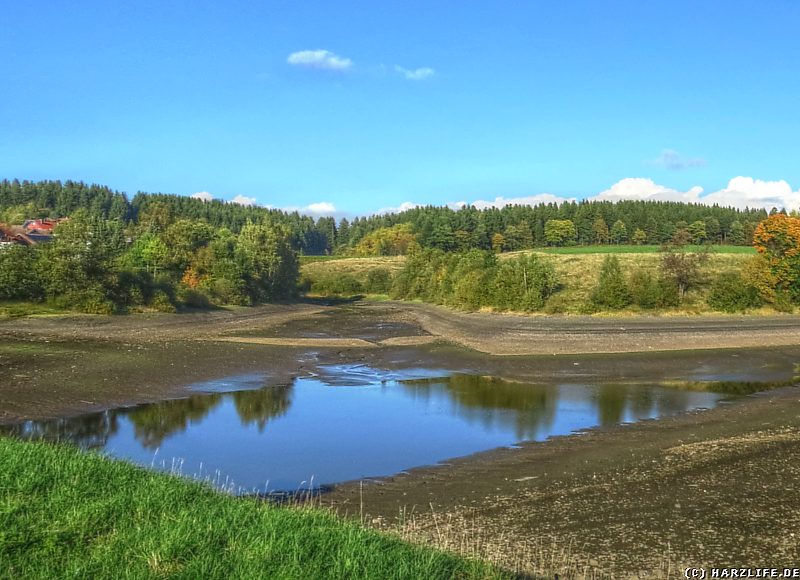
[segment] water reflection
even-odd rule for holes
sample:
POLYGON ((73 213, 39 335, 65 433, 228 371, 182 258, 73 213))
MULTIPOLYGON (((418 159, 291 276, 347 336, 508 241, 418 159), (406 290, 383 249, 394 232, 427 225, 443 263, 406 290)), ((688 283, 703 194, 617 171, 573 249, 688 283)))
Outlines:
POLYGON ((275 386, 264 386, 257 390, 246 390, 227 394, 211 393, 130 408, 124 408, 51 421, 30 421, 17 425, 0 428, 0 433, 27 439, 39 439, 68 442, 86 449, 97 449, 105 447, 111 437, 117 433, 120 420, 125 419, 133 428, 134 437, 145 449, 157 450, 170 436, 184 432, 193 425, 200 425, 209 414, 227 398, 231 399, 243 426, 254 424, 261 433, 271 419, 286 414, 291 404, 292 384, 275 386))
POLYGON ((559 388, 554 385, 538 385, 511 382, 492 377, 461 374, 445 377, 404 380, 399 382, 414 398, 427 400, 447 398, 451 405, 452 412, 470 423, 478 423, 485 429, 489 430, 500 424, 513 429, 514 435, 520 440, 535 439, 552 425, 555 419, 559 396, 559 388))
POLYGON ((105 411, 105 412, 89 414, 73 418, 65 418, 46 421, 28 421, 17 425, 5 426, 0 427, 0 434, 14 436, 24 439, 55 441, 60 441, 73 444, 86 449, 97 449, 105 447, 109 438, 117 432, 118 428, 119 413, 115 411, 105 411))
POLYGON ((182 399, 53 421, 29 422, 1 429, 3 433, 29 438, 67 441, 89 449, 97 449, 150 466, 154 456, 183 459, 189 474, 197 469, 216 470, 234 478, 239 485, 249 489, 265 489, 267 480, 271 489, 295 489, 302 480, 323 484, 358 478, 384 475, 495 447, 512 445, 525 440, 541 440, 583 429, 664 416, 714 405, 725 396, 713 390, 754 390, 754 385, 705 384, 670 388, 639 384, 525 384, 465 374, 431 377, 431 371, 423 369, 406 373, 388 373, 366 367, 330 366, 317 377, 301 377, 288 384, 272 384, 266 377, 230 377, 192 387, 196 391, 212 391, 182 399))
POLYGON ((293 383, 274 387, 266 387, 257 391, 243 391, 237 392, 232 395, 235 407, 242 424, 246 425, 253 424, 257 426, 259 433, 262 433, 270 420, 285 415, 288 411, 292 403, 293 383))

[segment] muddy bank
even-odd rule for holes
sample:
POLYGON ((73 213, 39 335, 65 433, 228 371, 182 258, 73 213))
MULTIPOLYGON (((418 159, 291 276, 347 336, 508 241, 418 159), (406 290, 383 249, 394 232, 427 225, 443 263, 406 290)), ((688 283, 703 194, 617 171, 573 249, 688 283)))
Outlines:
POLYGON ((397 307, 404 315, 413 319, 430 334, 487 354, 501 355, 602 353, 637 352, 718 348, 740 348, 794 345, 800 344, 800 317, 792 315, 762 316, 728 316, 664 317, 646 316, 624 317, 560 316, 531 316, 489 313, 463 313, 431 305, 403 303, 397 307))
POLYGON ((643 577, 665 576, 668 568, 674 573, 683 566, 791 566, 800 561, 800 457, 800 389, 795 387, 749 397, 713 410, 636 424, 595 430, 542 443, 525 443, 518 449, 501 449, 449 462, 444 466, 419 469, 375 482, 343 485, 323 499, 342 513, 361 514, 375 526, 401 530, 406 535, 453 547, 466 546, 507 565, 533 571, 583 570, 587 566, 605 572, 608 577, 623 577, 643 571, 643 577))
MULTIPOLYGON (((800 345, 800 316, 788 315, 762 316, 630 317, 544 316, 458 312, 438 306, 400 302, 327 304, 323 301, 179 314, 146 314, 115 317, 83 315, 36 317, 0 321, 0 338, 103 341, 147 343, 178 340, 211 340, 221 337, 236 337, 242 343, 248 337, 270 339, 315 339, 322 348, 326 339, 358 339, 374 344, 416 344, 439 340, 491 355, 525 355, 642 352, 800 345)), ((331 348, 351 345, 330 343, 331 348)))

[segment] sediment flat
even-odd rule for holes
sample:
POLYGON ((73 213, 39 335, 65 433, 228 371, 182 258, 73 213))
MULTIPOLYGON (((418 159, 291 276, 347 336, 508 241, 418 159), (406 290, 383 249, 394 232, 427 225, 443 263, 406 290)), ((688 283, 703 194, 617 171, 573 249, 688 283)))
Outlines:
MULTIPOLYGON (((433 305, 404 302, 363 302, 327 305, 323 302, 226 309, 178 314, 141 314, 113 317, 85 315, 39 316, 0 321, 0 339, 84 340, 147 343, 181 340, 256 337, 276 339, 355 339, 397 346, 440 340, 492 355, 525 355, 614 353, 800 345, 800 315, 604 316, 530 315, 479 312, 467 313, 433 305)), ((357 344, 330 343, 331 347, 365 345, 357 344)), ((279 347, 280 341, 265 341, 279 347)))

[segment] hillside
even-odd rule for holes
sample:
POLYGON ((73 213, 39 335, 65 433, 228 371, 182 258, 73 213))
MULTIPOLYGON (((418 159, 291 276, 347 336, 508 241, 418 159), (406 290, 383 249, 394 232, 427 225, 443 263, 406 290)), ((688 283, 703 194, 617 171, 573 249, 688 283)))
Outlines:
MULTIPOLYGON (((572 314, 585 313, 591 292, 597 283, 597 275, 607 254, 614 253, 618 258, 623 271, 628 276, 640 269, 656 275, 661 259, 656 247, 616 246, 595 247, 556 248, 547 250, 528 250, 499 254, 499 261, 511 260, 521 255, 537 254, 553 264, 560 286, 557 292, 547 300, 544 313, 561 313, 572 314)), ((379 270, 386 270, 394 277, 403 269, 406 259, 402 256, 388 257, 356 258, 339 258, 319 260, 304 259, 301 268, 301 276, 308 282, 332 280, 337 277, 352 277, 367 289, 369 273, 379 270)), ((738 271, 756 252, 752 248, 719 246, 710 253, 708 262, 701 267, 705 283, 689 292, 680 308, 669 310, 675 313, 681 312, 698 313, 711 311, 705 302, 709 282, 721 273, 738 271)), ((627 308, 627 312, 637 312, 636 306, 627 308)))

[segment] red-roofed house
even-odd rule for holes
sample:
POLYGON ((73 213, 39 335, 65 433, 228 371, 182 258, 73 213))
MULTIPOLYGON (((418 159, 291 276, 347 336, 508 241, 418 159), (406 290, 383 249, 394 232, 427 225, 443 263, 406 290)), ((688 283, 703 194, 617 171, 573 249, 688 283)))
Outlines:
POLYGON ((45 218, 44 219, 28 220, 23 223, 23 228, 27 234, 36 233, 51 234, 53 230, 62 220, 53 220, 45 218))

